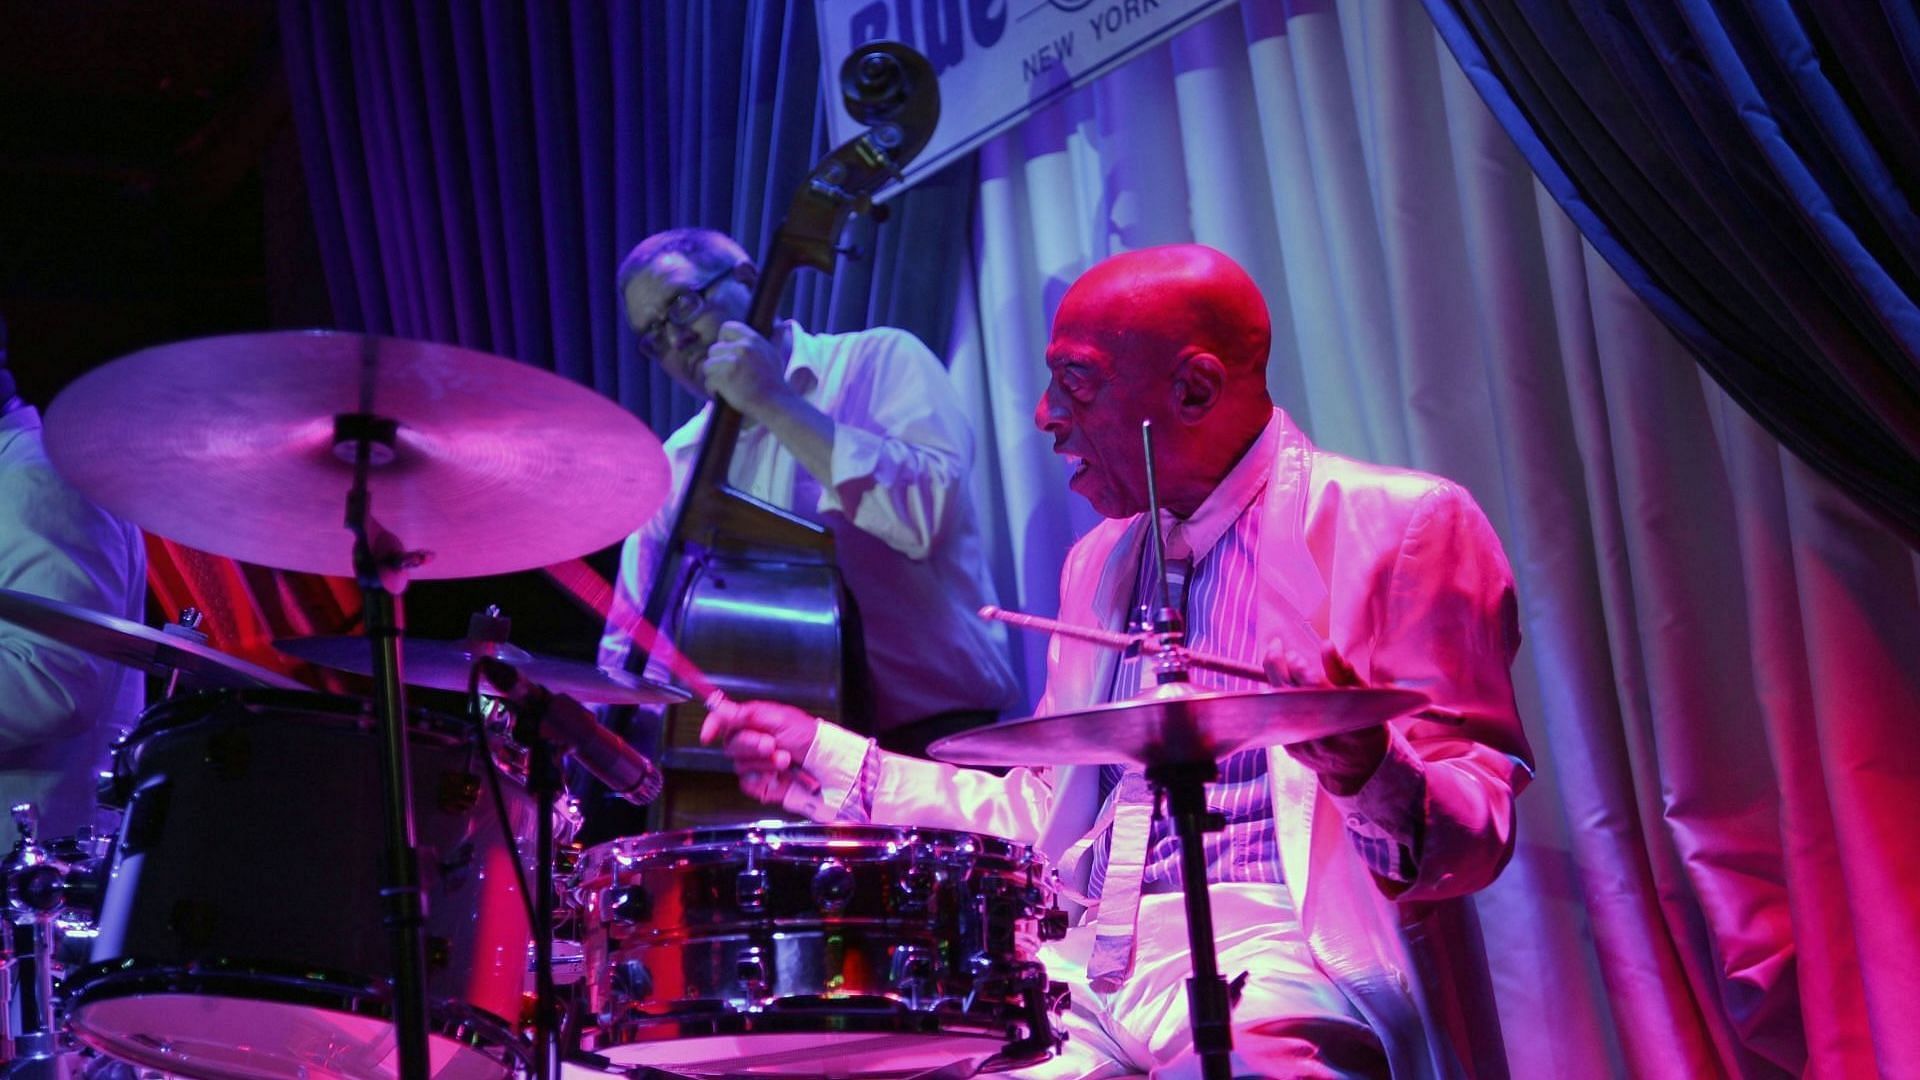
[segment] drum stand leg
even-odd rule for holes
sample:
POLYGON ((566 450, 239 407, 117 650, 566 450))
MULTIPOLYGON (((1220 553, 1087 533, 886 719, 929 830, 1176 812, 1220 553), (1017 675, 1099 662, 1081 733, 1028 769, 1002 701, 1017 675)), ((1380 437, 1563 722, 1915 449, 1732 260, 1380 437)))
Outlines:
POLYGON ((1229 1080, 1231 1073, 1231 1000, 1228 985, 1219 972, 1207 881, 1204 835, 1224 827, 1219 815, 1208 810, 1204 785, 1218 777, 1218 766, 1211 761, 1189 765, 1149 766, 1144 772, 1151 783, 1165 795, 1179 841, 1184 895, 1193 975, 1188 981, 1188 1000, 1195 1049, 1200 1056, 1204 1080, 1229 1080))

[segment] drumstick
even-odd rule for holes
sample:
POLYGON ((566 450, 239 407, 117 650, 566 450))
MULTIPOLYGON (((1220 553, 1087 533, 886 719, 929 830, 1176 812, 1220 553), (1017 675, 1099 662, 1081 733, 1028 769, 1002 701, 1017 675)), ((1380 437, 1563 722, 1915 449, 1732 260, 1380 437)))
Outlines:
MULTIPOLYGON (((629 605, 615 603, 614 591, 599 574, 579 559, 575 563, 546 568, 554 581, 606 620, 618 622, 620 631, 652 659, 662 662, 670 674, 692 689, 709 713, 734 702, 698 665, 681 653, 670 639, 629 605)), ((788 771, 795 783, 817 795, 822 789, 818 779, 800 769, 797 761, 788 771)))
MULTIPOLYGON (((1153 635, 1131 634, 1079 626, 1025 613, 1009 611, 994 605, 987 605, 978 610, 979 617, 1006 623, 1024 629, 1055 633, 1119 649, 1129 648, 1136 644, 1151 648, 1153 635)), ((1193 666, 1275 685, 1264 669, 1211 654, 1188 651, 1187 660, 1193 666)), ((1431 705, 1413 714, 1420 718, 1449 723, 1461 723, 1466 718, 1459 711, 1448 707, 1431 705)))
MULTIPOLYGON (((1006 623, 1024 629, 1054 633, 1120 649, 1141 645, 1149 651, 1154 651, 1154 636, 1149 634, 1131 634, 1079 626, 1025 613, 1009 611, 994 605, 987 605, 978 610, 979 617, 1006 623)), ((1186 657, 1191 666, 1267 683, 1271 681, 1263 668, 1211 654, 1187 650, 1186 657)))

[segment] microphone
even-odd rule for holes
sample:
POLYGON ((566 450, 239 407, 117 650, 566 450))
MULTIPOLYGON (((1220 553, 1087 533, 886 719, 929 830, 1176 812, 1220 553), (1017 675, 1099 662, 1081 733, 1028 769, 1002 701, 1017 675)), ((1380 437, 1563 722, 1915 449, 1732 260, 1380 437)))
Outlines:
POLYGON ((587 772, 618 796, 635 805, 649 804, 662 793, 663 776, 653 762, 600 724, 595 716, 569 695, 552 693, 544 686, 523 677, 512 665, 484 656, 478 660, 483 677, 498 690, 505 707, 518 720, 532 725, 537 735, 573 757, 587 772))

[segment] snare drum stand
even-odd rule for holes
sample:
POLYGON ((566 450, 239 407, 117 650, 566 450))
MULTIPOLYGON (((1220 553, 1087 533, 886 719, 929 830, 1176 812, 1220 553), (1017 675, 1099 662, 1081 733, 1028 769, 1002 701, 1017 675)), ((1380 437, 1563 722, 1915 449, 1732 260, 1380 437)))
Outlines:
POLYGON ((1 976, 10 990, 0 992, 6 1011, 0 1013, 0 1027, 12 1035, 12 1002, 6 1000, 7 991, 17 993, 21 1034, 8 1038, 2 1071, 7 1079, 64 1076, 61 1055, 61 1029, 53 994, 54 918, 64 905, 64 875, 48 851, 37 842, 37 812, 31 803, 12 807, 13 818, 21 837, 5 862, 4 919, 0 919, 0 932, 5 934, 6 969, 1 976))
POLYGON ((392 461, 398 422, 371 414, 375 364, 375 339, 368 335, 364 346, 361 412, 335 415, 334 450, 338 457, 351 456, 355 476, 347 500, 345 524, 354 536, 353 565, 362 596, 366 635, 372 646, 375 712, 382 736, 382 769, 387 855, 386 879, 382 891, 394 961, 393 1007, 401 1080, 428 1080, 431 1069, 428 1041, 425 942, 426 901, 420 878, 413 816, 405 692, 401 664, 402 603, 407 571, 424 563, 431 554, 406 551, 398 539, 381 527, 370 511, 369 467, 392 461))

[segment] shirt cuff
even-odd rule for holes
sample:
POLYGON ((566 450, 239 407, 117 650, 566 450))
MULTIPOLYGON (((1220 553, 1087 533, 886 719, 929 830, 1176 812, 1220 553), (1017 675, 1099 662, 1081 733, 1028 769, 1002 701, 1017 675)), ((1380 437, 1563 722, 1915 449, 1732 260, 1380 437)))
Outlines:
POLYGON ((1370 869, 1381 878, 1398 885, 1411 885, 1418 877, 1426 781, 1423 763, 1399 728, 1390 727, 1387 753, 1363 786, 1351 795, 1327 794, 1342 813, 1347 832, 1370 869))
POLYGON ((849 796, 857 790, 863 764, 873 742, 830 722, 822 721, 819 725, 813 743, 801 765, 801 771, 820 781, 820 792, 811 792, 796 784, 790 786, 782 801, 783 809, 818 821, 833 820, 844 812, 849 796))
POLYGON ((840 493, 841 486, 849 481, 871 477, 878 467, 885 440, 880 436, 866 430, 835 422, 829 475, 822 483, 816 513, 846 512, 840 493))

